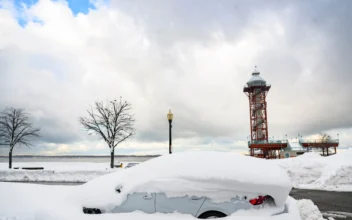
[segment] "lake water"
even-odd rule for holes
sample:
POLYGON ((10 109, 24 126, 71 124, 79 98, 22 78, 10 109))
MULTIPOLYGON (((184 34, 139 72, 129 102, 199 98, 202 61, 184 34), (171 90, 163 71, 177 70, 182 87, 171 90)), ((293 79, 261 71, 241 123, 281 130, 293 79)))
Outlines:
MULTIPOLYGON (((13 162, 82 162, 103 163, 109 163, 110 161, 110 156, 14 156, 13 158, 13 162)), ((156 157, 158 156, 115 156, 115 162, 143 162, 156 157)), ((8 162, 8 157, 2 156, 0 156, 0 163, 3 163, 8 162)))

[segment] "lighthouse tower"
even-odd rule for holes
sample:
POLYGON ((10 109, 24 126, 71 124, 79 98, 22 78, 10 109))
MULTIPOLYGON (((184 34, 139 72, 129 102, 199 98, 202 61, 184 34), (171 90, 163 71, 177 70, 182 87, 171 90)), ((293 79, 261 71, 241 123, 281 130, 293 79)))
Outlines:
POLYGON ((250 141, 248 142, 248 146, 250 149, 250 155, 252 156, 265 158, 270 159, 276 158, 280 158, 280 151, 287 147, 287 141, 282 141, 268 140, 268 129, 267 106, 266 98, 271 86, 260 76, 260 72, 256 69, 255 69, 250 79, 246 84, 243 91, 249 98, 249 106, 250 128, 250 141))
POLYGON ((267 106, 266 97, 272 85, 267 84, 265 80, 260 76, 260 72, 256 69, 255 69, 250 79, 247 83, 243 90, 246 95, 248 96, 249 100, 250 119, 251 143, 264 143, 268 141, 268 133, 267 110, 267 106))

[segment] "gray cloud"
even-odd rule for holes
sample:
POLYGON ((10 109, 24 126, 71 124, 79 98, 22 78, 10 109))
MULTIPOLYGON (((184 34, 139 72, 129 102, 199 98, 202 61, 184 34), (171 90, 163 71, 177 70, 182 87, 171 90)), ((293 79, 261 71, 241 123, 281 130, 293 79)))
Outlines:
MULTIPOLYGON (((352 67, 351 57, 347 55, 347 51, 351 51, 352 45, 349 40, 352 34, 352 27, 349 21, 352 19, 348 9, 352 6, 350 1, 342 1, 338 3, 336 1, 314 2, 302 3, 294 6, 299 13, 288 21, 288 27, 289 33, 288 38, 298 52, 295 56, 289 55, 290 51, 273 51, 261 54, 260 57, 264 68, 271 70, 273 89, 269 95, 279 99, 279 102, 271 104, 275 109, 282 109, 280 115, 287 115, 288 117, 283 116, 281 120, 285 120, 286 122, 276 122, 282 125, 274 126, 283 131, 289 121, 291 126, 287 130, 292 133, 298 132, 302 132, 306 134, 311 134, 326 130, 333 128, 347 128, 352 126, 352 120, 343 116, 348 115, 352 109, 352 105, 347 101, 352 90, 348 85, 352 80, 351 76, 349 73, 352 67), (277 91, 285 91, 273 94, 274 89, 277 91), (310 47, 312 49, 304 51, 310 47)), ((280 112, 274 110, 275 114, 280 112)))
POLYGON ((111 3, 112 6, 120 9, 137 19, 136 21, 146 25, 149 36, 162 46, 166 46, 174 44, 178 42, 193 41, 206 44, 208 40, 212 40, 212 33, 219 30, 225 32, 227 38, 231 40, 236 39, 246 27, 253 20, 250 18, 261 10, 271 10, 279 11, 288 5, 280 1, 265 1, 261 0, 245 1, 238 1, 224 0, 215 2, 210 0, 198 0, 190 2, 186 0, 172 1, 153 0, 149 2, 142 2, 137 0, 129 1, 122 1, 118 0, 111 3))
MULTIPOLYGON (((42 143, 66 144, 90 141, 94 149, 97 138, 88 137, 77 122, 77 117, 85 114, 85 109, 96 100, 114 98, 121 96, 132 103, 136 117, 137 134, 134 140, 141 143, 166 143, 168 139, 168 124, 165 113, 171 108, 175 115, 173 130, 175 142, 183 149, 200 146, 206 150, 214 141, 230 149, 234 148, 245 149, 242 145, 236 147, 227 143, 245 139, 249 132, 248 101, 241 89, 249 78, 254 65, 258 65, 262 75, 272 86, 268 96, 269 136, 283 137, 285 133, 294 138, 299 132, 308 135, 326 130, 352 128, 352 120, 348 116, 352 109, 349 99, 352 89, 349 85, 352 81, 350 72, 352 65, 350 53, 352 49, 350 41, 352 34, 350 7, 352 3, 348 0, 338 1, 229 1, 147 1, 129 1, 112 1, 108 12, 99 9, 78 22, 78 18, 60 17, 63 26, 57 24, 58 36, 48 34, 46 27, 52 27, 48 20, 41 29, 27 28, 22 30, 9 25, 8 36, 0 46, 0 107, 13 106, 24 107, 32 113, 35 123, 42 128, 42 143), (190 144, 185 141, 196 137, 203 140, 190 144), (25 40, 18 32, 25 33, 25 40), (89 25, 87 31, 82 24, 89 25)), ((139 145, 128 152, 138 151, 139 145)), ((151 147, 143 149, 152 151, 151 147)), ((0 31, 0 37, 5 35, 0 31)))

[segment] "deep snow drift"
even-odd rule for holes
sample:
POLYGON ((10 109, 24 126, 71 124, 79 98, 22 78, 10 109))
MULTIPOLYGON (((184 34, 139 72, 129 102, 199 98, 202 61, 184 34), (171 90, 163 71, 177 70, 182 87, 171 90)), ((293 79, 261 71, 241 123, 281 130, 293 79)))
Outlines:
POLYGON ((270 162, 277 164, 287 172, 291 179, 295 188, 316 189, 324 190, 345 191, 352 191, 352 149, 340 151, 335 155, 324 157, 321 156, 317 153, 306 153, 298 157, 278 160, 271 160, 270 162))

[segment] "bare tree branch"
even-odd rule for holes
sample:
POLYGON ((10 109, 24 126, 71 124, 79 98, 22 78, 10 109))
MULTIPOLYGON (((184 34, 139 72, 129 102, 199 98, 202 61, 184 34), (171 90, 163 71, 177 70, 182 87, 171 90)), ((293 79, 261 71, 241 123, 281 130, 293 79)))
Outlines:
POLYGON ((330 135, 329 135, 326 133, 320 133, 319 136, 320 136, 319 139, 322 143, 326 143, 327 142, 331 139, 330 135))
POLYGON ((79 117, 79 121, 84 128, 88 131, 90 131, 100 136, 108 145, 110 149, 112 157, 111 164, 112 169, 113 167, 113 156, 115 147, 120 143, 133 136, 134 134, 134 117, 131 113, 132 109, 131 104, 124 102, 120 99, 120 101, 109 101, 105 103, 100 101, 95 102, 94 107, 87 111, 88 113, 88 117, 79 117))
POLYGON ((25 113, 24 109, 7 108, 2 112, 0 114, 0 138, 3 143, 10 145, 9 160, 9 168, 11 168, 12 158, 12 152, 14 147, 18 144, 26 145, 27 146, 31 145, 29 138, 35 137, 39 137, 39 133, 40 129, 36 128, 33 128, 26 113, 25 113))

